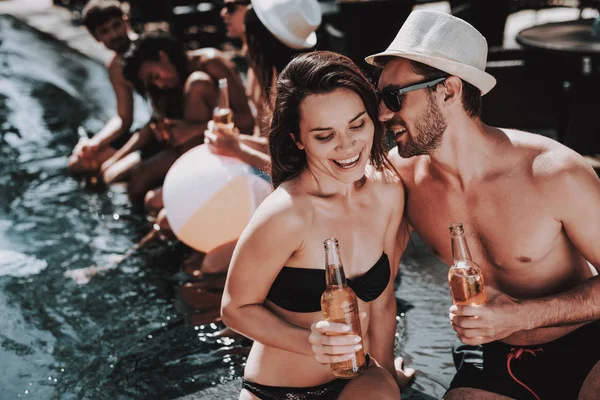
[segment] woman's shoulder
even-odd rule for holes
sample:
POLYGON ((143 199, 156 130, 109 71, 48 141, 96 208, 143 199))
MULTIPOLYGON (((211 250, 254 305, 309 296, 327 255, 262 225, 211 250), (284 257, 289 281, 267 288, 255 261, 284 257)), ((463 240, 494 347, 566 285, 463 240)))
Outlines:
POLYGON ((308 222, 312 220, 312 205, 307 196, 297 192, 293 186, 284 183, 272 192, 261 204, 256 211, 253 218, 255 222, 262 225, 265 224, 277 226, 278 228, 284 227, 296 231, 301 231, 308 226, 308 222))

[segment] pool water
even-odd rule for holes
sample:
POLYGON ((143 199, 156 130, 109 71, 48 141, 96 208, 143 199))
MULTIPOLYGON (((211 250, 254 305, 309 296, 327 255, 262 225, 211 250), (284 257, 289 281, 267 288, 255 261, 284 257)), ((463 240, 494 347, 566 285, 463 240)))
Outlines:
MULTIPOLYGON (((143 237, 150 230, 150 222, 131 210, 124 187, 118 186, 105 190, 91 188, 68 175, 66 167, 67 158, 78 139, 77 128, 81 126, 92 132, 97 131, 115 109, 114 98, 104 67, 9 16, 0 16, 0 231, 0 390, 2 398, 63 399, 164 399, 175 398, 241 377, 250 341, 216 335, 224 326, 219 323, 192 324, 193 317, 181 303, 182 275, 179 268, 185 252, 181 245, 151 242, 114 269, 95 277, 86 285, 79 285, 64 275, 66 271, 96 265, 107 265, 143 237)), ((397 292, 402 309, 397 340, 409 365, 417 370, 417 379, 403 399, 440 399, 454 373, 449 350, 455 337, 447 318, 450 299, 446 282, 446 269, 415 237, 415 244, 403 258, 402 282, 397 292)), ((136 98, 136 123, 143 123, 149 116, 147 105, 136 98)))
MULTIPOLYGON (((148 221, 132 212, 124 188, 118 186, 107 191, 91 190, 68 175, 65 167, 68 155, 78 139, 77 127, 82 126, 93 132, 99 129, 115 107, 114 98, 104 67, 8 16, 0 16, 0 188, 0 364, 0 397, 7 399, 26 397, 38 399, 79 399, 174 398, 232 378, 240 374, 244 354, 236 355, 237 340, 210 337, 222 327, 218 325, 191 326, 177 301, 180 284, 176 274, 182 257, 180 246, 151 243, 115 269, 94 278, 86 285, 79 285, 64 276, 65 271, 95 265, 105 265, 128 249, 150 229, 148 221)), ((136 120, 143 122, 148 113, 144 103, 138 100, 136 120)))

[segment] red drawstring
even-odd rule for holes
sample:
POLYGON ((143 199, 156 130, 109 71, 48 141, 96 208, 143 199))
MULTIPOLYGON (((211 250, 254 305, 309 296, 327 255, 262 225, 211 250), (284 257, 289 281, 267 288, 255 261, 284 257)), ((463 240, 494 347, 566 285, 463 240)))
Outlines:
POLYGON ((507 369, 512 379, 529 391, 535 398, 537 400, 541 400, 534 391, 514 376, 514 374, 512 373, 510 364, 513 359, 520 359, 523 353, 529 353, 536 356, 536 352, 543 352, 543 348, 533 349, 515 348, 511 348, 510 352, 507 357, 507 369))

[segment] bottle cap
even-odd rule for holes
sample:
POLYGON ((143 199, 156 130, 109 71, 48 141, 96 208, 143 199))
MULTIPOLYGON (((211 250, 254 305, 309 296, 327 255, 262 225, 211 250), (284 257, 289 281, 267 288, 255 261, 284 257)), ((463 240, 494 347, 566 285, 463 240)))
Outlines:
POLYGON ((464 233, 463 224, 461 223, 452 223, 449 227, 450 233, 453 234, 460 234, 464 233))
POLYGON ((339 243, 337 239, 335 238, 329 238, 324 241, 324 245, 325 249, 327 249, 331 247, 336 247, 336 249, 339 245, 339 243))

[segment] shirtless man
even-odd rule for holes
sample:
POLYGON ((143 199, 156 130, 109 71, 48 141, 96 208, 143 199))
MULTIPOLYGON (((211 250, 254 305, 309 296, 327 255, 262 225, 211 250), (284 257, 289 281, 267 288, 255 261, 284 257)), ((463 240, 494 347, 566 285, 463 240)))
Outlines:
POLYGON ((140 204, 148 191, 160 185, 169 168, 182 153, 204 141, 203 135, 207 122, 212 119, 212 111, 216 104, 218 92, 217 81, 222 78, 228 78, 230 105, 233 112, 235 122, 242 132, 251 132, 254 122, 239 75, 235 72, 233 64, 216 49, 203 49, 187 52, 183 51, 183 44, 167 34, 159 32, 151 32, 141 36, 124 57, 124 75, 140 93, 152 93, 153 108, 160 113, 150 130, 143 129, 133 135, 125 145, 102 165, 103 178, 108 184, 127 176, 129 181, 128 189, 131 200, 136 204, 140 204), (136 165, 125 175, 123 171, 131 167, 126 157, 152 140, 157 140, 162 143, 163 149, 151 158, 136 165))
POLYGON ((75 174, 93 174, 97 172, 101 164, 115 153, 118 148, 127 140, 129 130, 133 120, 133 87, 123 77, 121 64, 123 55, 135 38, 135 34, 130 28, 126 17, 121 8, 119 2, 110 0, 91 0, 83 10, 83 18, 85 26, 95 39, 114 52, 106 67, 108 71, 110 81, 116 96, 117 114, 108 121, 103 128, 90 139, 83 139, 78 143, 68 161, 68 169, 75 174))
MULTIPOLYGON (((380 95, 380 117, 398 146, 390 152, 390 159, 402 177, 406 192, 405 215, 409 224, 440 259, 450 266, 452 258, 448 226, 456 221, 464 223, 473 258, 482 267, 488 294, 488 303, 480 306, 450 306, 450 320, 462 345, 453 350, 457 371, 444 400, 547 399, 597 399, 600 392, 600 280, 594 267, 600 266, 600 250, 594 244, 600 233, 600 181, 580 155, 550 139, 520 131, 491 127, 480 121, 481 97, 494 87, 495 79, 485 72, 487 44, 483 36, 469 24, 448 14, 428 11, 415 11, 408 18, 387 51, 367 57, 366 61, 382 68, 378 84, 380 95)), ((327 354, 341 355, 349 341, 338 340, 339 345, 330 347, 327 354)))
POLYGON ((448 226, 454 222, 463 222, 474 260, 482 267, 490 301, 483 306, 451 306, 450 312, 451 323, 461 342, 468 345, 454 350, 458 371, 444 399, 599 399, 600 390, 600 280, 595 269, 600 266, 600 246, 594 245, 600 236, 600 180, 580 155, 551 139, 521 131, 491 127, 480 121, 481 97, 495 85, 495 79, 485 72, 487 44, 483 36, 469 24, 448 14, 417 10, 411 14, 387 50, 367 58, 367 62, 382 68, 378 86, 380 93, 380 117, 398 145, 390 154, 405 183, 407 194, 405 214, 410 225, 438 257, 450 265, 452 260, 448 226))

